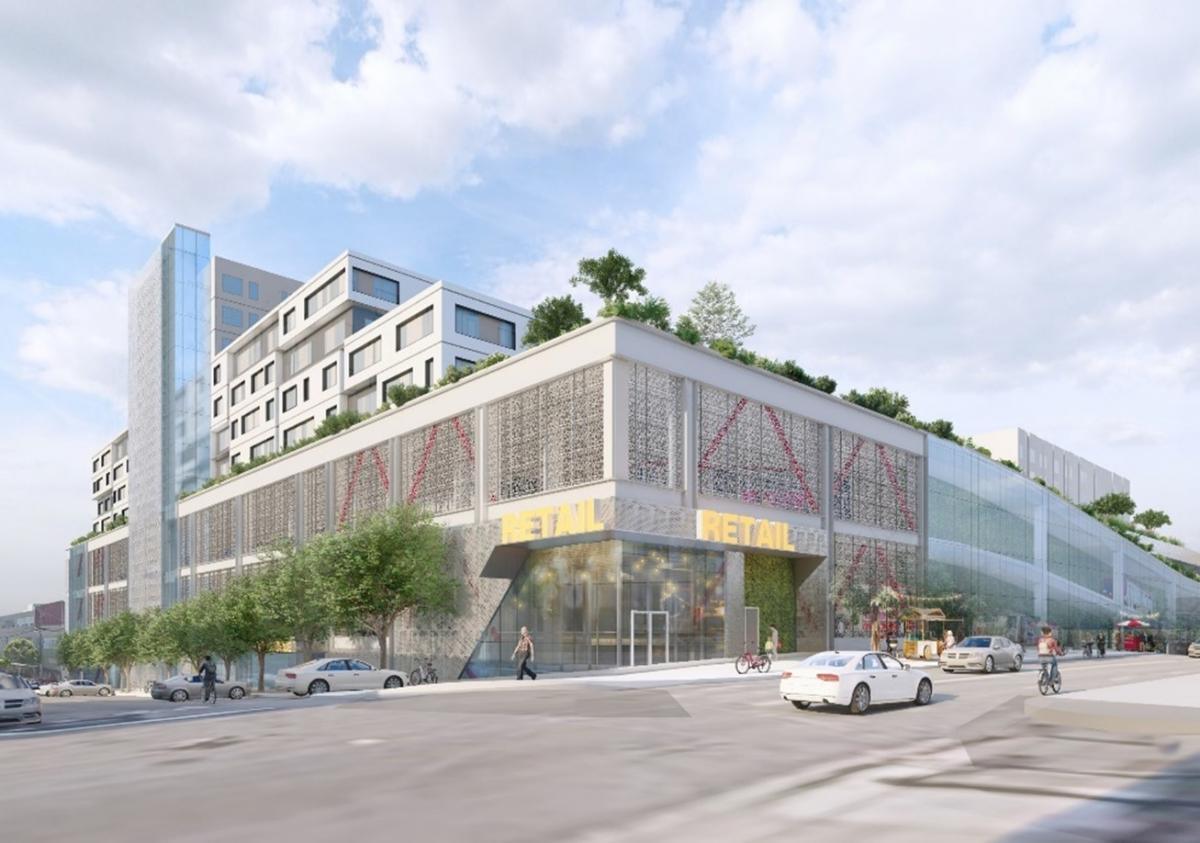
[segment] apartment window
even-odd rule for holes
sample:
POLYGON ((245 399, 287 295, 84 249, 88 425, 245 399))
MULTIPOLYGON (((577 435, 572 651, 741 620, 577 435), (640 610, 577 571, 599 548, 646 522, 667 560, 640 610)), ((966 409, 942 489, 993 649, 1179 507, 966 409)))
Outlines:
POLYGON ((234 386, 231 392, 231 405, 235 405, 241 403, 245 397, 246 385, 244 381, 234 386))
POLYGON ((241 329, 243 326, 243 315, 241 310, 227 305, 222 305, 221 309, 222 323, 227 326, 241 329))
POLYGON ((248 281, 248 299, 255 301, 259 300, 259 287, 256 281, 248 281))
POLYGON ((256 372, 251 376, 250 387, 250 391, 253 395, 262 385, 262 370, 256 372))
POLYGON ((264 410, 265 412, 265 421, 271 421, 274 417, 274 399, 269 399, 265 404, 264 410))
POLYGON ((474 366, 477 361, 471 360, 456 356, 455 363, 455 368, 470 368, 474 366))
POLYGON ((259 389, 268 385, 271 383, 271 379, 273 364, 269 364, 251 377, 251 392, 252 394, 259 389))
POLYGON ((101 456, 100 461, 100 466, 102 467, 106 466, 109 454, 106 453, 101 456))
POLYGON ((322 372, 322 389, 327 390, 337 385, 338 381, 337 370, 337 363, 335 362, 324 368, 322 372))
POLYGON ((223 351, 231 344, 232 338, 224 336, 221 336, 219 343, 219 350, 223 351))
POLYGON ((248 326, 254 325, 260 318, 258 314, 253 312, 247 312, 247 322, 248 326))
POLYGON ((353 290, 380 299, 388 301, 394 304, 399 303, 399 283, 359 269, 353 269, 353 290))
POLYGON ((310 436, 313 428, 313 423, 314 419, 311 417, 304 422, 284 431, 284 446, 289 447, 310 436))
POLYGON ((317 290, 305 298, 304 307, 304 313, 306 320, 330 302, 343 291, 344 273, 339 271, 339 274, 325 283, 317 290))
POLYGON ((100 463, 98 459, 93 459, 93 473, 97 472, 100 466, 100 463))
POLYGON ((291 331, 295 328, 295 309, 293 308, 285 313, 283 319, 283 333, 287 333, 291 331))
POLYGON ((238 434, 238 424, 236 418, 231 424, 229 430, 230 436, 230 440, 236 439, 238 434))
POLYGON ((337 412, 337 405, 333 405, 328 407, 325 413, 325 417, 328 418, 336 414, 337 412))
POLYGON ((255 459, 259 457, 274 453, 275 449, 275 440, 273 436, 272 437, 252 446, 250 450, 250 458, 255 459))
POLYGON ((287 412, 294 408, 297 404, 298 388, 294 386, 284 391, 283 396, 283 411, 287 412))
POLYGON ((433 307, 429 308, 404 322, 397 327, 396 338, 396 349, 400 350, 431 334, 434 328, 433 317, 433 307))
POLYGON ((349 409, 360 413, 367 414, 374 412, 378 406, 378 396, 374 384, 370 387, 359 391, 349 396, 347 401, 349 409))
POLYGON ((353 376, 379 361, 381 353, 381 337, 376 339, 351 353, 349 360, 349 375, 353 376))
POLYGON ((214 386, 219 384, 221 381, 221 365, 219 364, 213 367, 213 376, 212 383, 214 386))
POLYGON ((309 378, 303 378, 302 387, 302 393, 303 401, 307 402, 309 399, 309 378))
POLYGON ((222 289, 225 293, 241 297, 243 294, 243 279, 237 276, 223 273, 221 281, 222 289))
POLYGON ((220 396, 213 401, 213 416, 218 418, 221 414, 223 400, 220 396))
POLYGON ((433 358, 429 358, 425 362, 424 366, 425 384, 426 388, 432 388, 433 384, 433 358))
POLYGON ((393 386, 404 385, 409 386, 413 385, 413 370, 409 369, 399 375, 391 378, 384 382, 382 386, 382 394, 385 400, 388 398, 388 393, 393 386))
POLYGON ((216 442, 216 453, 219 454, 227 450, 230 442, 230 429, 223 429, 218 432, 216 442))
POLYGON ((256 427, 259 422, 259 410, 257 409, 243 415, 241 419, 241 431, 243 435, 256 427))
POLYGON ((456 331, 461 334, 515 350, 515 324, 456 304, 455 315, 456 331))
POLYGON ((271 363, 264 367, 263 374, 264 375, 263 382, 264 386, 272 383, 274 363, 271 363))

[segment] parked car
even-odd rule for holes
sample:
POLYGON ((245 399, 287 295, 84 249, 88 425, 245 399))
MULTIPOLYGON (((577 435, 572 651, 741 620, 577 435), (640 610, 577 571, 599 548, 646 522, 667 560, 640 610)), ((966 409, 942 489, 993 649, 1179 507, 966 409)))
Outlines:
POLYGON ((827 651, 811 656, 796 667, 782 673, 779 695, 799 709, 806 709, 815 702, 848 707, 851 713, 864 714, 872 704, 905 702, 924 706, 932 700, 933 682, 925 672, 903 663, 887 653, 866 651, 858 652, 827 651))
POLYGON ((1188 646, 1187 655, 1192 658, 1200 658, 1200 641, 1195 641, 1188 646))
POLYGON ((36 679, 30 678, 28 679, 24 679, 29 688, 35 692, 39 690, 42 684, 36 679))
POLYGON ((950 673, 960 670, 980 670, 985 673, 992 673, 1001 667, 1013 671, 1021 671, 1023 664, 1023 647, 1002 636, 970 636, 953 647, 946 649, 939 658, 939 665, 943 671, 950 673))
POLYGON ((113 688, 106 684, 93 682, 92 680, 80 679, 73 679, 55 683, 47 687, 42 695, 49 696, 68 697, 76 695, 83 696, 109 696, 113 694, 113 688))
POLYGON ((6 673, 0 673, 0 723, 40 724, 42 720, 41 702, 34 691, 21 677, 6 673))
POLYGON ((368 663, 353 659, 319 659, 281 670, 276 675, 275 686, 278 690, 289 691, 299 696, 336 691, 361 690, 384 688, 400 688, 407 684, 405 676, 399 671, 378 669, 368 663))
MULTIPOLYGON (((199 675, 177 675, 164 680, 152 682, 150 692, 152 698, 174 702, 184 702, 192 698, 203 699, 203 681, 199 675)), ((218 698, 227 698, 233 700, 240 700, 248 694, 246 686, 242 683, 217 680, 215 687, 218 698)))

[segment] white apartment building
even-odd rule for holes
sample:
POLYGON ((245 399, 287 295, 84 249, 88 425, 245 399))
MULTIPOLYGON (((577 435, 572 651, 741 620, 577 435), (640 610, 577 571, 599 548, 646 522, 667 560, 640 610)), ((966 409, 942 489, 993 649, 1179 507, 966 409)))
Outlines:
POLYGON ((241 334, 255 325, 271 310, 302 285, 299 281, 215 255, 209 266, 211 299, 210 328, 211 333, 209 347, 214 353, 223 350, 241 334))
POLYGON ((212 475, 226 474, 232 466, 274 452, 311 436, 323 419, 347 409, 370 414, 383 404, 390 387, 401 384, 431 387, 451 367, 471 364, 495 353, 516 353, 530 317, 528 310, 352 252, 345 252, 292 293, 213 358, 211 376, 212 475))
POLYGON ((124 430, 104 446, 92 457, 92 496, 95 508, 95 517, 92 523, 92 532, 98 532, 109 526, 115 518, 127 516, 128 506, 128 430, 124 430))
POLYGON ((1065 449, 1020 428, 1014 427, 972 436, 975 443, 988 449, 996 460, 1008 460, 1016 464, 1024 475, 1033 479, 1040 479, 1062 492, 1067 499, 1078 505, 1085 505, 1107 494, 1117 492, 1130 493, 1130 481, 1114 471, 1091 462, 1065 449))

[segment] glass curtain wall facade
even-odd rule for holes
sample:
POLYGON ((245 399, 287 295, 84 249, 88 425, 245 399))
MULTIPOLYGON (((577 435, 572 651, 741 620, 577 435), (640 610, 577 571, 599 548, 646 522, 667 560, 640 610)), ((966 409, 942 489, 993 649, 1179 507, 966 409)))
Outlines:
POLYGON ((555 672, 606 668, 630 664, 631 650, 634 663, 696 660, 724 656, 725 610, 724 579, 725 553, 712 551, 613 540, 532 551, 488 624, 462 674, 465 679, 507 674, 515 668, 511 659, 522 626, 528 627, 535 643, 535 670, 555 672))
POLYGON ((1109 635, 1120 620, 1135 617, 1170 638, 1191 636, 1200 625, 1200 584, 1181 575, 1042 486, 981 455, 932 436, 929 440, 929 545, 923 592, 928 603, 942 607, 949 617, 960 618, 962 632, 1002 634, 1030 644, 1043 621, 1058 628, 1072 647, 1099 633, 1109 635))

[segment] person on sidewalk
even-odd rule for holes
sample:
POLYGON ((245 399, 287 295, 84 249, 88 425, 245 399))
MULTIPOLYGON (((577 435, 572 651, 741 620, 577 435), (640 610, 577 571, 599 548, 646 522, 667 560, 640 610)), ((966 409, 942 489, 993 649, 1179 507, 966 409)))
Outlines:
POLYGON ((764 651, 773 658, 777 657, 779 650, 780 635, 776 626, 770 624, 768 636, 764 644, 764 651))
POLYGON ((213 704, 215 705, 217 697, 216 688, 216 667, 211 655, 207 655, 200 666, 199 672, 203 683, 203 702, 208 703, 211 694, 213 704))
POLYGON ((522 681, 526 673, 535 681, 538 675, 529 667, 529 662, 534 659, 534 642, 526 627, 522 626, 520 632, 520 638, 513 652, 512 659, 518 661, 517 679, 522 681))
POLYGON ((1050 626, 1042 626, 1042 634, 1037 643, 1037 651, 1040 663, 1044 666, 1049 664, 1049 676, 1052 682, 1058 671, 1057 656, 1065 653, 1056 639, 1050 626))

